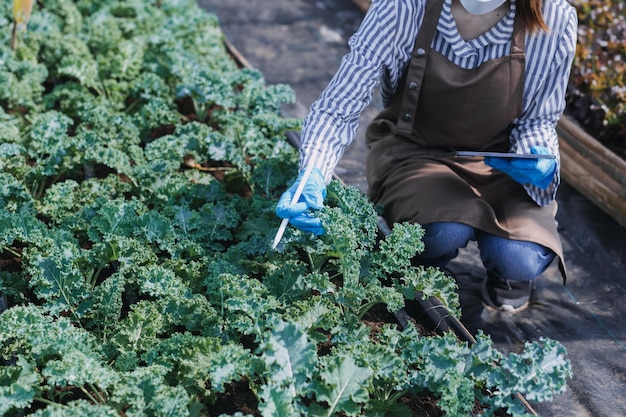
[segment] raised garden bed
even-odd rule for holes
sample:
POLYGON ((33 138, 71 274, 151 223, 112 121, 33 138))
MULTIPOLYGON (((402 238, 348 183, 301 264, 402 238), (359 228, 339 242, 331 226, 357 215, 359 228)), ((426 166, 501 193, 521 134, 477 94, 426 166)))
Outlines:
MULTIPOLYGON (((494 349, 489 337, 481 335, 470 345, 449 332, 439 336, 409 319, 400 322, 398 313, 419 294, 437 298, 451 314, 459 314, 453 281, 437 270, 414 269, 409 261, 421 243, 419 226, 398 226, 386 237, 379 236, 376 211, 357 190, 334 181, 329 187, 328 206, 321 214, 329 232, 320 239, 289 229, 277 251, 270 249, 278 224, 273 205, 296 171, 297 153, 285 138, 285 132, 297 129, 300 122, 280 116, 280 106, 294 96, 287 86, 267 86, 259 72, 238 66, 228 53, 215 17, 200 10, 193 1, 50 1, 35 9, 27 32, 20 34, 15 52, 9 48, 9 32, 0 45, 0 164, 0 416, 124 416, 128 415, 225 416, 383 416, 432 415, 469 415, 474 412, 522 415, 527 412, 518 395, 540 402, 563 390, 571 371, 562 345, 549 339, 527 344, 523 352, 505 355, 494 349)), ((0 6, 0 17, 10 22, 10 6, 0 6)))
POLYGON ((626 227, 626 3, 622 1, 598 0, 588 1, 572 0, 572 4, 577 8, 579 20, 578 45, 567 96, 568 105, 565 117, 558 123, 562 158, 562 175, 565 180, 624 227, 626 227))

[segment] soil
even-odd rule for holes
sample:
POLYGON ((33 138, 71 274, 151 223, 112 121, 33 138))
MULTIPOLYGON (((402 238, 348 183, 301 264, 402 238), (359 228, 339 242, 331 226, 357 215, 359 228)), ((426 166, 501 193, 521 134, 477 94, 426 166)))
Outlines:
POLYGON ((249 414, 255 417, 262 417, 258 410, 258 401, 254 393, 250 388, 247 380, 242 380, 226 385, 226 390, 223 394, 219 395, 212 407, 207 410, 209 415, 214 416, 218 416, 222 414, 233 415, 238 411, 244 414, 249 414))

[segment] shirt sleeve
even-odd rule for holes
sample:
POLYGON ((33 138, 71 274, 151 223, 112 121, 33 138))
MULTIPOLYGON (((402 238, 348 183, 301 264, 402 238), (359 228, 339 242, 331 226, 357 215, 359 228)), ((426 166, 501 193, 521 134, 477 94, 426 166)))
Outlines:
POLYGON ((556 125, 565 108, 565 96, 576 47, 577 35, 577 18, 575 9, 569 5, 556 2, 547 2, 549 6, 544 15, 550 31, 531 35, 527 45, 527 74, 524 111, 523 115, 515 121, 511 136, 511 152, 528 153, 533 146, 544 146, 557 156, 557 169, 552 182, 546 190, 532 185, 525 185, 526 192, 539 206, 547 205, 555 199, 560 180, 560 156, 556 125))
POLYGON ((413 42, 411 33, 406 33, 402 29, 409 19, 416 23, 415 0, 374 0, 371 5, 359 29, 349 40, 350 52, 343 58, 338 70, 327 87, 312 105, 309 112, 305 118, 301 135, 301 168, 313 164, 323 173, 327 182, 331 179, 334 170, 345 150, 355 137, 361 113, 371 101, 374 88, 379 85, 384 74, 391 72, 398 74, 398 51, 404 48, 397 46, 413 42))

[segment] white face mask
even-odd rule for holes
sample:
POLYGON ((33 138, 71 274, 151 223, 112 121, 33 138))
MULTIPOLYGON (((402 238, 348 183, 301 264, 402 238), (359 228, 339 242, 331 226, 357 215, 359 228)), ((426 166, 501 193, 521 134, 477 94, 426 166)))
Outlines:
POLYGON ((494 10, 503 4, 507 0, 459 0, 462 5, 469 13, 477 15, 482 15, 494 10))

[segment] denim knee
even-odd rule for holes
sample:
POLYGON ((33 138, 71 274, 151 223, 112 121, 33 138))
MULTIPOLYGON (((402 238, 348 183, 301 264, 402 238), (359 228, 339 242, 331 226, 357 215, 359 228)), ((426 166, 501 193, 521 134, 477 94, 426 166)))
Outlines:
POLYGON ((539 244, 526 241, 512 240, 490 235, 482 232, 477 238, 482 260, 488 274, 492 275, 496 277, 513 281, 529 281, 533 280, 544 272, 552 262, 556 256, 553 251, 539 244))
POLYGON ((458 249, 466 246, 469 240, 474 239, 474 228, 461 223, 451 222, 436 222, 423 225, 425 233, 423 239, 425 250, 415 258, 417 262, 424 265, 443 267, 458 254, 458 249))

